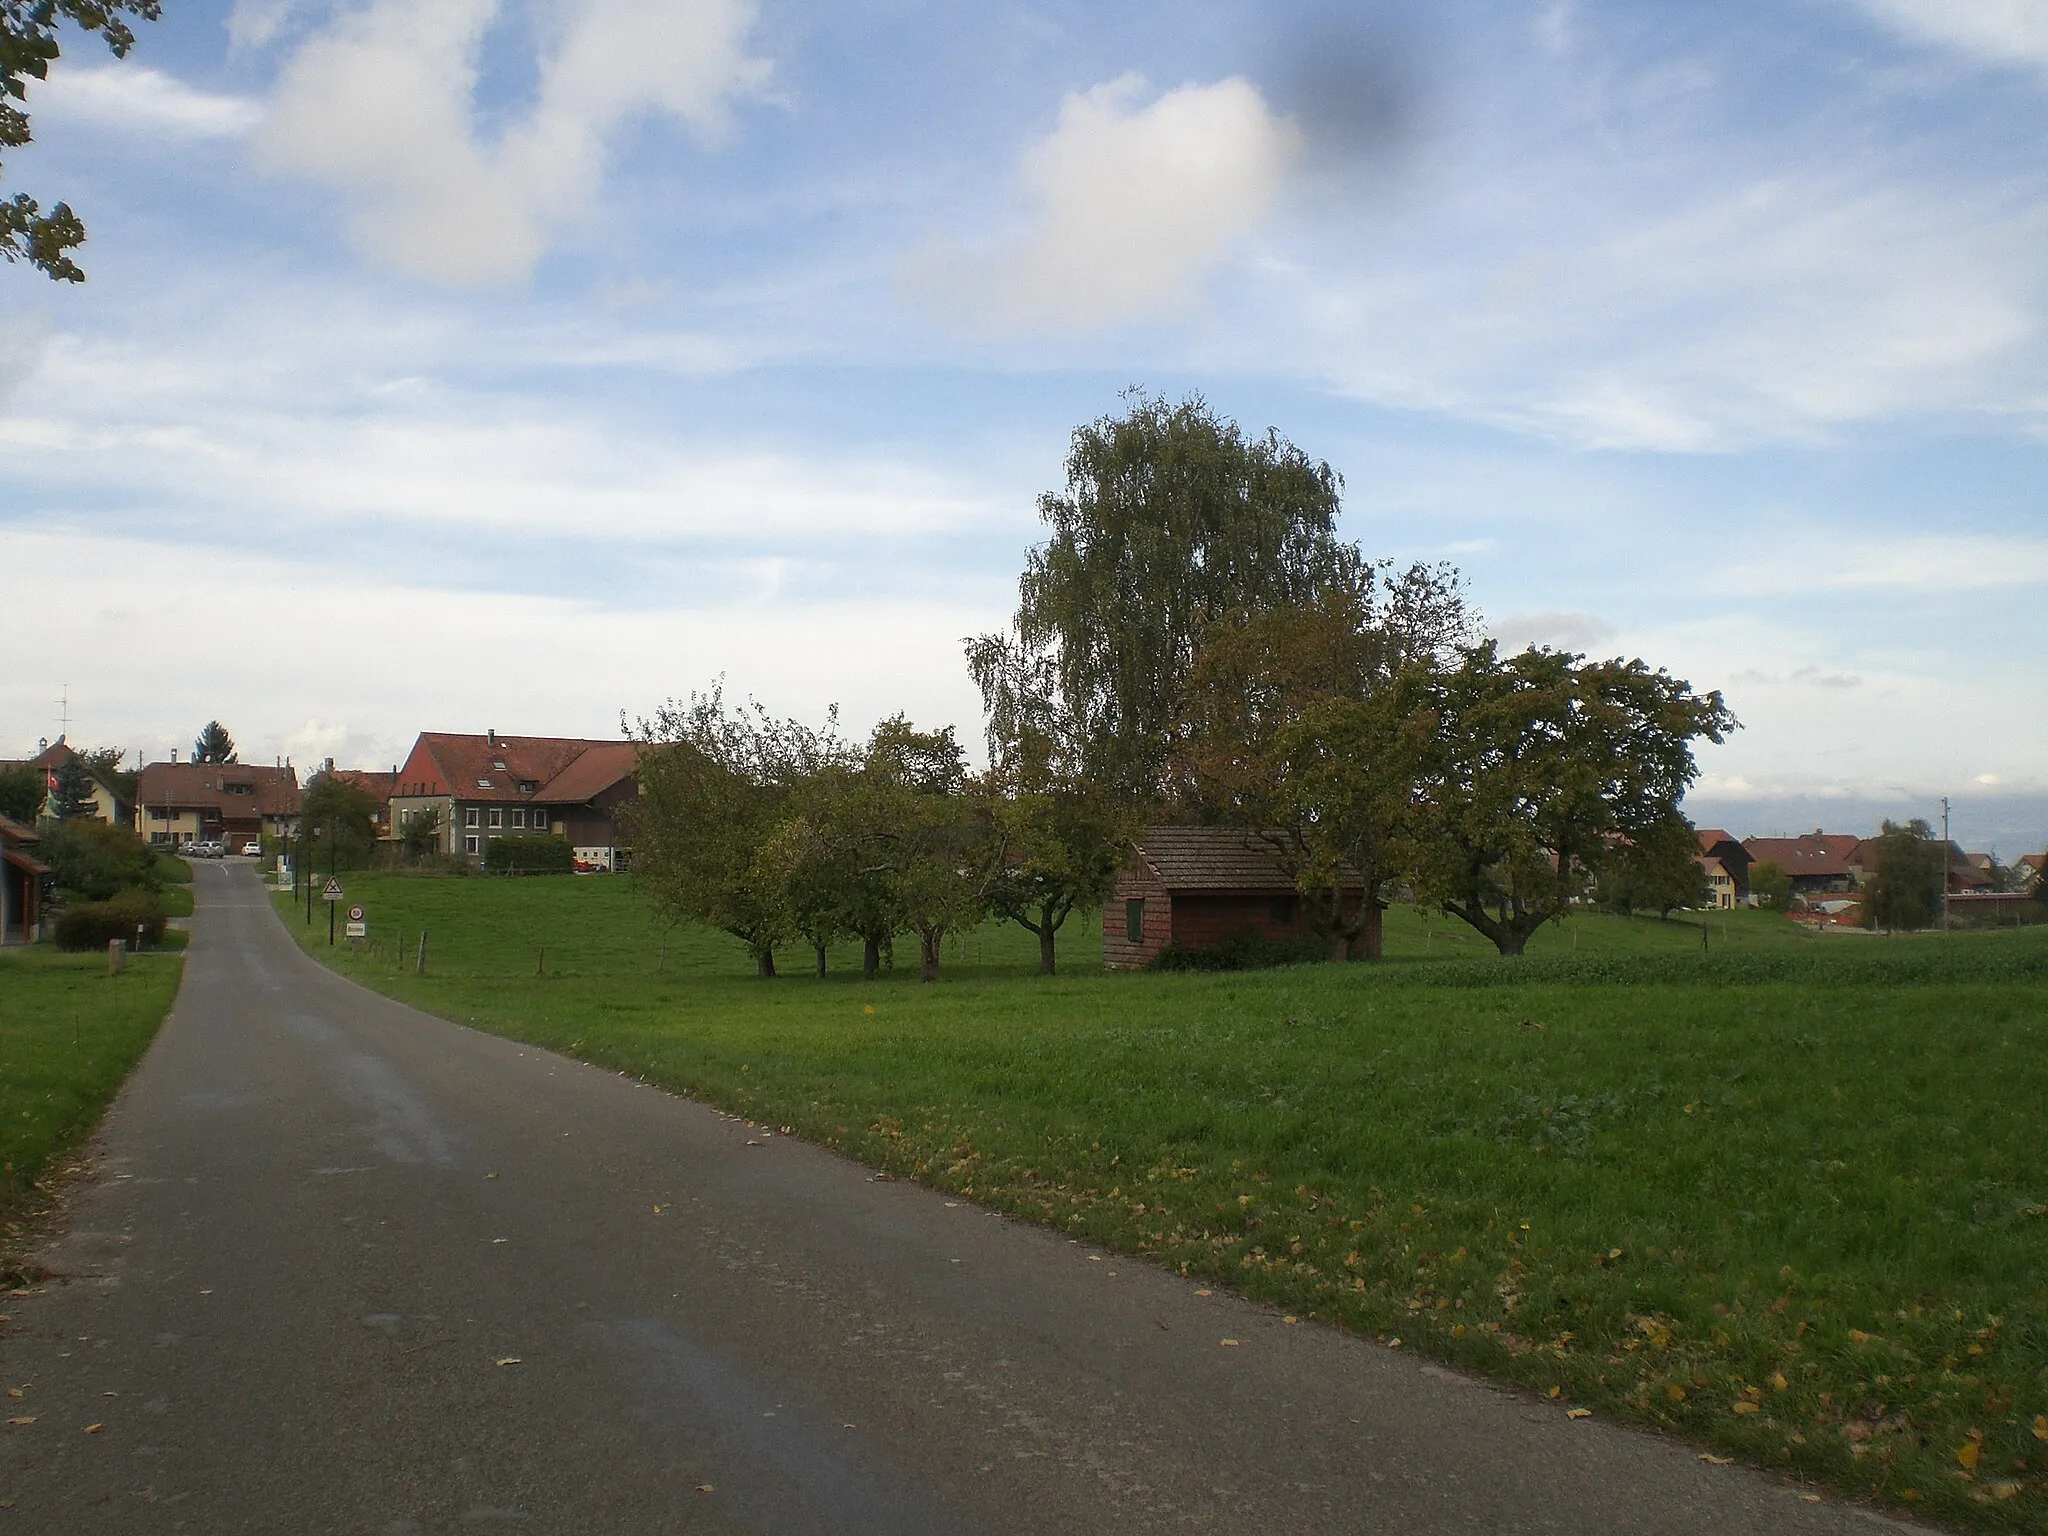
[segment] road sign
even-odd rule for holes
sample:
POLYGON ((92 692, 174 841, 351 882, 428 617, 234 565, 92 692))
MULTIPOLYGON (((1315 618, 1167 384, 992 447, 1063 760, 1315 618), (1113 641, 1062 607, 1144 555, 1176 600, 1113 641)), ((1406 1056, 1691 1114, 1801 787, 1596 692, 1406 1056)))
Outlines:
POLYGON ((340 902, 344 897, 343 888, 337 879, 330 876, 322 891, 323 899, 329 902, 340 902))
POLYGON ((361 924, 365 919, 365 909, 359 904, 352 904, 348 910, 348 919, 351 924, 361 924))
POLYGON ((352 919, 345 924, 345 937, 352 939, 361 939, 367 937, 367 925, 364 921, 352 919))

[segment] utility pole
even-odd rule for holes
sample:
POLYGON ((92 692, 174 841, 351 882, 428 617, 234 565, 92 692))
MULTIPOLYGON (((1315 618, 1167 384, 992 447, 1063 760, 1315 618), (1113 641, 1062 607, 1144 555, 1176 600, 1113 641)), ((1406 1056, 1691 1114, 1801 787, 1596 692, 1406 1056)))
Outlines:
POLYGON ((1941 799, 1942 811, 1940 929, 1946 933, 1948 926, 1948 901, 1950 846, 1950 799, 1945 796, 1941 799))

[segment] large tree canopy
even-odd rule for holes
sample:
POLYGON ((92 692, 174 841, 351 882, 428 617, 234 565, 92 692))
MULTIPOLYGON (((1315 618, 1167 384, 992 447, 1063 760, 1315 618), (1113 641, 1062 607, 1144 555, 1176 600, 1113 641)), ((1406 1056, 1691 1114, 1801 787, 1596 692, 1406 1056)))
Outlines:
POLYGON ((1182 692, 1207 627, 1232 610, 1306 603, 1356 584, 1362 562, 1358 550, 1336 536, 1340 480, 1276 432, 1250 439, 1196 396, 1175 405, 1139 392, 1122 417, 1106 417, 1074 432, 1063 491, 1041 496, 1038 509, 1051 537, 1028 555, 1012 636, 984 635, 969 645, 970 667, 985 697, 997 761, 1019 741, 1059 745, 1080 757, 1076 766, 1092 781, 1140 799, 1156 794, 1182 718, 1182 692))
MULTIPOLYGON (((31 142, 30 120, 25 107, 29 80, 46 80, 49 65, 60 56, 58 26, 66 19, 90 35, 99 35, 116 57, 126 56, 136 39, 123 14, 153 21, 160 16, 160 0, 0 0, 0 151, 20 148, 31 142)), ((59 201, 45 213, 36 199, 19 193, 10 200, 0 198, 0 255, 10 262, 25 260, 55 280, 82 282, 86 274, 68 255, 86 240, 86 228, 67 203, 59 201)))

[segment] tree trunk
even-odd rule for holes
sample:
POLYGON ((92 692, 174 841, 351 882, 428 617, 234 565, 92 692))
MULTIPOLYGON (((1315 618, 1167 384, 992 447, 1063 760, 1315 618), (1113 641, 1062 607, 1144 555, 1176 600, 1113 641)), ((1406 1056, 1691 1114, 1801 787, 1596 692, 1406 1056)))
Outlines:
POLYGON ((1383 920, 1385 907, 1376 897, 1368 897, 1360 915, 1362 920, 1358 936, 1353 947, 1353 954, 1370 961, 1383 959, 1384 945, 1383 920))
POLYGON ((873 981, 876 977, 880 962, 880 940, 873 937, 866 937, 863 942, 862 977, 864 981, 873 981))
POLYGON ((940 978, 940 948, 945 930, 941 927, 919 928, 920 948, 920 979, 924 982, 934 982, 940 978))
POLYGON ((772 947, 763 947, 756 950, 757 974, 760 979, 774 979, 777 975, 772 947))
POLYGON ((1350 958, 1351 946, 1351 937, 1343 927, 1333 927, 1328 934, 1328 951, 1327 958, 1330 963, 1342 964, 1350 958))
POLYGON ((824 978, 827 974, 827 946, 821 943, 815 943, 813 947, 815 952, 815 973, 818 978, 824 978))
POLYGON ((1048 919, 1040 927, 1038 932, 1041 974, 1049 976, 1056 974, 1056 929, 1048 919))

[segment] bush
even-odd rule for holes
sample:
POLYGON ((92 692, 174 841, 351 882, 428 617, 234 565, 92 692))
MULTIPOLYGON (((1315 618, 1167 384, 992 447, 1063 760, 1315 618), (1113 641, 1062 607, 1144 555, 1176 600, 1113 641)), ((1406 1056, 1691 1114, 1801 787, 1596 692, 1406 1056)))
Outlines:
POLYGON ((140 926, 145 946, 161 943, 165 929, 166 915, 161 901, 150 892, 127 889, 104 901, 67 906, 57 917, 55 927, 56 942, 61 949, 73 951, 103 950, 111 941, 133 941, 140 926))
POLYGON ((101 903, 126 890, 154 891, 159 883, 157 854, 131 830, 84 817, 44 825, 36 856, 51 867, 55 886, 101 903))
POLYGON ((1321 962, 1329 958, 1329 944, 1325 939, 1305 938, 1280 941, 1268 939, 1255 930, 1248 930, 1211 946, 1168 945, 1157 954, 1148 968, 1163 971, 1236 971, 1321 962))
POLYGON ((573 872, 573 849, 566 838, 557 836, 497 837, 487 842, 484 862, 485 872, 501 874, 565 874, 573 872))

